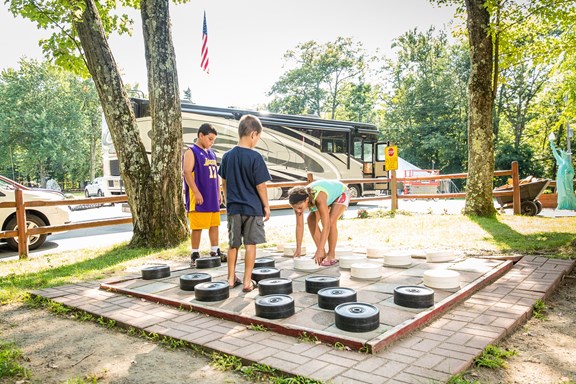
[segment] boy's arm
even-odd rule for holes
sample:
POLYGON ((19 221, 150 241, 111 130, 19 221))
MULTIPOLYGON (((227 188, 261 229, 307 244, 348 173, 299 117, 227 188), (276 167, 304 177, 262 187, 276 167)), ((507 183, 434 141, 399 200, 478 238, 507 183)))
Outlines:
POLYGON ((184 156, 183 172, 183 176, 187 184, 192 191, 197 205, 201 205, 203 202, 203 197, 200 192, 196 184, 195 183, 193 175, 192 175, 195 163, 194 153, 191 149, 187 149, 184 156))
POLYGON ((218 182, 218 191, 219 201, 219 205, 225 204, 224 197, 224 192, 223 185, 224 179, 222 179, 219 175, 217 176, 218 182))
POLYGON ((268 198, 266 182, 262 182, 264 183, 261 183, 256 186, 257 192, 262 203, 263 208, 264 212, 264 221, 267 221, 270 217, 270 208, 268 198))
POLYGON ((222 187, 222 195, 223 199, 222 203, 225 204, 226 204, 227 199, 226 194, 226 180, 222 178, 221 177, 222 187))

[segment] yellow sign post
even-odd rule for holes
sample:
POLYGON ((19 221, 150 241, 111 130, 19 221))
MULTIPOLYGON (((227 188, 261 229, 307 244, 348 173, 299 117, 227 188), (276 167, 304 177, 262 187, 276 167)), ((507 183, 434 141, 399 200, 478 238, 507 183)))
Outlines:
POLYGON ((397 146, 389 146, 385 148, 385 168, 387 171, 396 170, 398 169, 398 151, 397 146))

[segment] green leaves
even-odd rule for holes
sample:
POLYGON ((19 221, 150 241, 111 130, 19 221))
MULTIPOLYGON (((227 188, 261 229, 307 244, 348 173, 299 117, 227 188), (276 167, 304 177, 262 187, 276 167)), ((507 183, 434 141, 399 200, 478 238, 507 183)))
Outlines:
POLYGON ((376 100, 371 87, 364 84, 364 79, 368 60, 361 44, 349 38, 338 37, 335 41, 321 45, 314 41, 310 41, 300 44, 293 50, 287 51, 284 56, 286 64, 289 68, 273 86, 269 94, 275 97, 269 106, 270 111, 293 114, 314 114, 329 118, 353 116, 366 119, 368 114, 366 110, 371 110, 374 104, 369 103, 376 100), (352 103, 345 103, 348 99, 347 95, 362 98, 364 103, 360 106, 352 103))
MULTIPOLYGON (((45 56, 48 60, 53 61, 59 66, 76 74, 87 77, 88 73, 83 56, 82 48, 73 24, 81 21, 85 6, 85 2, 76 0, 49 0, 40 2, 27 0, 8 0, 11 12, 15 15, 19 15, 35 23, 39 29, 46 29, 52 32, 51 36, 39 42, 45 56)), ((116 14, 117 2, 109 0, 102 2, 96 2, 106 36, 114 32, 120 34, 131 34, 133 21, 125 14, 116 14)), ((139 2, 132 0, 121 1, 121 5, 138 8, 139 2)))
POLYGON ((34 180, 44 180, 49 176, 63 181, 67 175, 79 181, 87 180, 91 144, 100 138, 100 116, 97 97, 91 80, 82 80, 65 72, 51 64, 33 61, 21 60, 19 70, 9 69, 0 73, 0 114, 2 118, 0 124, 0 145, 4 148, 10 148, 13 156, 12 161, 20 174, 34 180))
POLYGON ((397 38, 393 43, 398 52, 396 61, 392 61, 386 68, 392 83, 390 93, 386 99, 383 126, 384 139, 393 141, 399 145, 401 156, 407 160, 422 168, 432 168, 432 162, 445 173, 462 172, 466 161, 467 105, 466 93, 469 67, 466 49, 458 44, 451 46, 444 31, 437 32, 432 28, 425 32, 412 30, 397 38))

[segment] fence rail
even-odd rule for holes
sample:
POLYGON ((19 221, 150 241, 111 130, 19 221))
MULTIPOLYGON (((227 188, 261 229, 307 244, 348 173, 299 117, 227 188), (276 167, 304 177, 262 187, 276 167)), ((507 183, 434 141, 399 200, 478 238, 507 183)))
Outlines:
MULTIPOLYGON (((123 203, 129 201, 126 195, 53 201, 24 201, 22 190, 15 189, 15 202, 6 202, 0 203, 0 208, 15 208, 17 220, 17 230, 0 231, 0 238, 18 237, 24 241, 18 241, 18 247, 19 259, 27 258, 29 253, 28 244, 28 237, 34 235, 121 224, 128 224, 132 222, 132 217, 109 219, 93 220, 80 223, 72 223, 63 225, 28 228, 24 225, 26 208, 66 205, 68 206, 90 204, 123 203)), ((396 187, 397 182, 432 180, 451 179, 463 179, 468 177, 467 173, 396 178, 396 171, 391 171, 391 178, 340 179, 343 183, 350 184, 383 183, 391 183, 390 195, 380 195, 368 197, 361 197, 351 198, 351 202, 360 203, 364 201, 385 200, 391 200, 391 211, 398 210, 398 195, 396 187)), ((500 170, 494 172, 494 176, 512 176, 513 186, 512 191, 493 191, 493 196, 513 196, 513 204, 514 214, 520 214, 520 197, 518 163, 513 161, 511 170, 500 170)), ((460 198, 466 197, 466 193, 439 193, 435 194, 413 194, 407 195, 411 199, 437 199, 460 198)), ((308 173, 306 181, 268 183, 267 188, 286 188, 305 185, 313 181, 313 173, 308 173)), ((278 200, 270 204, 271 209, 285 209, 291 207, 286 200, 278 200)), ((226 213, 225 209, 221 209, 221 213, 226 213)))

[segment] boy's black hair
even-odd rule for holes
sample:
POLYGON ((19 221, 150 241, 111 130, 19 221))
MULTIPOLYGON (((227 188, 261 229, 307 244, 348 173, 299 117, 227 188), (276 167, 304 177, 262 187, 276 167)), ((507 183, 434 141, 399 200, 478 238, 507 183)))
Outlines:
POLYGON ((239 137, 249 136, 252 132, 261 133, 263 129, 262 125, 260 121, 256 116, 248 114, 241 117, 239 124, 238 131, 239 137))
POLYGON ((207 135, 211 134, 217 135, 217 131, 216 130, 212 125, 208 123, 205 123, 201 125, 198 130, 197 134, 198 138, 200 134, 207 135))

